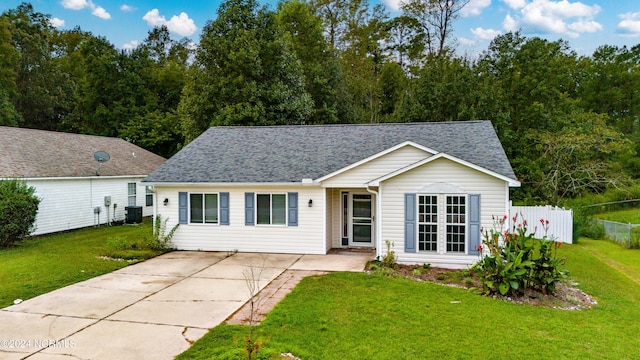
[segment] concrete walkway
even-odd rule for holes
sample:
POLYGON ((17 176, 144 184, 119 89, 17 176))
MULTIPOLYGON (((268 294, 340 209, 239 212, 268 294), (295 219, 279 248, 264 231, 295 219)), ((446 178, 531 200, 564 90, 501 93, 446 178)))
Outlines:
POLYGON ((259 285, 261 290, 286 270, 362 271, 366 262, 374 257, 370 252, 352 252, 324 255, 303 255, 242 253, 232 254, 208 252, 173 252, 80 283, 74 284, 0 310, 0 359, 66 360, 73 359, 171 359, 185 350, 211 328, 217 326, 240 308, 250 298, 243 272, 253 267, 256 275, 260 273, 259 285))

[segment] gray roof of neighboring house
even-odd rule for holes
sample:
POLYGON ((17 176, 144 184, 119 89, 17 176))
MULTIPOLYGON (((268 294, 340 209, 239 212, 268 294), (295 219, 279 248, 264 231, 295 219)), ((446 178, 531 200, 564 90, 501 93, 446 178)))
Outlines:
POLYGON ((0 178, 33 178, 56 177, 78 177, 95 176, 99 164, 94 158, 94 152, 99 151, 106 151, 110 156, 110 161, 104 162, 99 171, 99 176, 147 175, 167 160, 159 156, 126 141, 122 139, 96 136, 0 126, 0 178))
POLYGON ((411 141, 439 152, 444 152, 514 180, 515 175, 490 121, 460 121, 451 122, 344 125, 244 127, 214 127, 210 128, 167 161, 146 178, 144 182, 201 183, 207 182, 224 183, 266 183, 301 182, 303 178, 317 179, 404 142, 411 141))

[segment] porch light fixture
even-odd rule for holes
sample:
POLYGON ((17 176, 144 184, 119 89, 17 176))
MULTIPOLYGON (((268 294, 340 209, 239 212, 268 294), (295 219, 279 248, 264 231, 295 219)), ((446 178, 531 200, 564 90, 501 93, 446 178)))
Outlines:
POLYGON ((167 206, 169 202, 169 199, 167 198, 165 198, 163 202, 164 206, 167 206))
POLYGON ((309 199, 308 203, 308 207, 312 207, 313 205, 313 200, 311 199, 309 199))

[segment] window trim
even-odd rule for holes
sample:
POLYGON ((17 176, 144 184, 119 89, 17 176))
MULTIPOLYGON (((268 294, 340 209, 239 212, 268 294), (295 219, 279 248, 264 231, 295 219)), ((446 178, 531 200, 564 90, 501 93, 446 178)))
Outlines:
MULTIPOLYGON (((416 240, 417 244, 416 248, 417 252, 432 253, 438 253, 438 249, 440 249, 439 243, 440 225, 439 202, 439 198, 437 194, 417 194, 417 202, 416 206, 417 210, 417 215, 416 219, 417 225, 417 236, 416 240), (433 226, 434 224, 436 228, 435 233, 436 237, 435 242, 435 250, 421 250, 420 247, 422 242, 420 237, 422 233, 421 234, 420 227, 422 225, 433 226), (436 209, 435 214, 436 220, 435 222, 429 221, 421 221, 421 213, 420 209, 421 205, 421 198, 426 198, 428 197, 435 198, 435 204, 431 204, 427 206, 431 206, 435 205, 436 209)), ((430 241, 426 241, 425 243, 430 243, 430 241)), ((434 215, 430 211, 429 214, 434 215)))
POLYGON ((288 227, 289 216, 288 211, 289 197, 287 192, 255 192, 254 195, 254 226, 279 227, 288 227), (284 213, 284 223, 273 224, 273 195, 280 195, 284 196, 284 205, 283 209, 284 213), (258 205, 258 196, 260 196, 269 195, 269 223, 259 223, 259 213, 260 209, 258 205))
POLYGON ((137 206, 137 183, 135 182, 128 182, 127 185, 127 195, 128 193, 127 202, 128 206, 137 206), (133 198, 133 205, 131 204, 132 200, 133 198), (132 193, 131 189, 132 190, 134 191, 132 193))
POLYGON ((152 187, 147 185, 146 187, 145 185, 145 206, 150 207, 148 206, 153 206, 153 194, 152 187))
POLYGON ((469 237, 469 228, 470 214, 469 194, 463 193, 416 193, 415 206, 415 241, 416 253, 431 254, 468 255, 469 255, 470 238, 469 237), (436 251, 426 250, 420 250, 420 224, 428 224, 420 221, 420 196, 436 196, 437 200, 437 236, 436 251), (462 223, 448 223, 447 218, 448 213, 447 206, 447 197, 456 197, 465 199, 464 209, 465 207, 464 217, 465 221, 462 223), (460 225, 464 226, 464 251, 447 251, 447 239, 449 235, 447 228, 450 225, 458 226, 460 225))
POLYGON ((212 226, 220 225, 220 192, 189 192, 187 196, 188 201, 187 208, 188 212, 187 217, 187 224, 192 225, 201 226, 199 225, 208 226, 212 226), (206 195, 216 195, 216 210, 217 212, 216 217, 216 222, 206 222, 206 195), (192 222, 192 203, 191 196, 194 195, 202 195, 202 222, 192 222))

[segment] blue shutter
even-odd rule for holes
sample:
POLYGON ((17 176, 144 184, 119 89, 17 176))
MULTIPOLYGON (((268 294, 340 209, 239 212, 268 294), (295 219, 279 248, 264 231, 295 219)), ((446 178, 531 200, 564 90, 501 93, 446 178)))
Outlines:
POLYGON ((229 192, 222 192, 219 194, 220 204, 219 206, 220 210, 220 219, 219 224, 222 225, 229 225, 229 192))
POLYGON ((481 243, 481 234, 480 227, 481 229, 480 198, 480 194, 469 194, 469 246, 468 253, 471 255, 477 255, 479 252, 478 247, 481 243))
POLYGON ((406 193, 405 196, 405 252, 416 253, 416 215, 417 214, 416 207, 416 194, 412 193, 406 193))
POLYGON ((188 193, 186 192, 179 192, 179 224, 187 224, 188 222, 188 193))
POLYGON ((298 226, 298 193, 296 192, 289 192, 287 198, 288 196, 288 226, 298 226))
POLYGON ((246 192, 245 195, 245 225, 249 226, 253 226, 255 221, 254 220, 254 213, 255 215, 254 206, 254 193, 252 192, 246 192))

